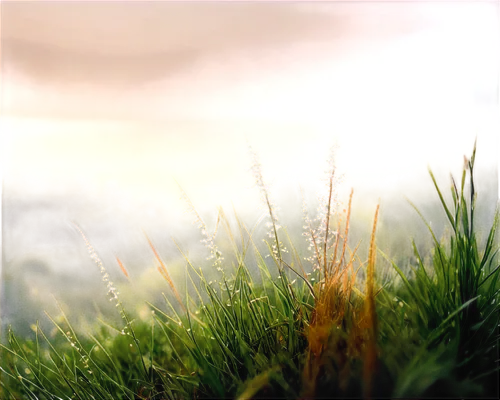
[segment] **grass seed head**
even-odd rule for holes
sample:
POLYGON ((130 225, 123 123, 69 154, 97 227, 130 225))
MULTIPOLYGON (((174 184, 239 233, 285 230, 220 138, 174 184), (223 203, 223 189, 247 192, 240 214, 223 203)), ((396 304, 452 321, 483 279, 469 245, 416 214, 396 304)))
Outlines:
POLYGON ((282 227, 280 227, 277 215, 278 208, 277 208, 270 195, 269 187, 265 182, 263 176, 261 163, 256 153, 251 146, 248 146, 252 164, 251 165, 251 170, 254 176, 255 182, 260 192, 262 201, 266 206, 268 210, 270 221, 265 225, 269 228, 267 234, 269 238, 273 239, 272 250, 273 256, 279 261, 282 257, 282 253, 287 251, 282 242, 280 242, 278 235, 278 230, 282 227))
POLYGON ((187 207, 187 211, 195 216, 193 223, 197 225, 200 230, 203 237, 201 241, 204 245, 210 252, 210 254, 207 258, 207 260, 213 260, 213 266, 216 267, 219 272, 223 272, 222 266, 222 262, 224 259, 222 253, 216 245, 215 240, 217 233, 218 228, 221 218, 221 213, 220 209, 218 214, 215 228, 213 233, 209 233, 209 231, 206 224, 197 211, 192 202, 180 185, 178 184, 180 190, 182 195, 181 197, 184 201, 187 207))
POLYGON ((110 297, 109 301, 115 301, 118 305, 119 299, 118 297, 119 293, 111 280, 109 275, 104 266, 100 258, 83 231, 75 221, 73 224, 76 229, 82 237, 86 245, 90 257, 95 263, 98 267, 102 276, 102 280, 106 283, 106 286, 108 290, 108 294, 110 297))

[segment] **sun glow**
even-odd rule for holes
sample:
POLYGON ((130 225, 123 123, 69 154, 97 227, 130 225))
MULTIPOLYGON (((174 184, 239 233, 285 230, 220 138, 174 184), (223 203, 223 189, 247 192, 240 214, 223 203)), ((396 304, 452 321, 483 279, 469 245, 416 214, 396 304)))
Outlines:
POLYGON ((222 60, 215 57, 205 59, 203 68, 189 68, 172 77, 128 89, 118 96, 115 89, 81 84, 77 92, 33 84, 13 71, 7 76, 3 101, 9 111, 22 104, 33 109, 33 114, 4 115, 2 123, 4 177, 9 191, 39 196, 62 194, 77 191, 88 193, 117 193, 126 205, 140 199, 161 198, 168 206, 179 205, 176 181, 193 197, 193 201, 210 209, 235 200, 242 209, 254 203, 246 143, 251 144, 260 155, 270 182, 286 198, 300 186, 306 190, 317 190, 331 144, 338 144, 337 159, 340 174, 345 174, 346 187, 364 188, 376 198, 385 191, 410 189, 420 176, 425 177, 425 165, 447 171, 458 153, 468 154, 476 135, 482 160, 492 163, 498 159, 498 101, 494 96, 499 67, 498 53, 490 50, 499 47, 498 20, 488 5, 461 4, 456 6, 431 4, 417 7, 425 18, 419 30, 370 41, 368 24, 359 26, 366 31, 347 38, 343 48, 337 40, 321 39, 301 40, 280 49, 264 49, 257 57, 245 50, 234 51, 222 60))

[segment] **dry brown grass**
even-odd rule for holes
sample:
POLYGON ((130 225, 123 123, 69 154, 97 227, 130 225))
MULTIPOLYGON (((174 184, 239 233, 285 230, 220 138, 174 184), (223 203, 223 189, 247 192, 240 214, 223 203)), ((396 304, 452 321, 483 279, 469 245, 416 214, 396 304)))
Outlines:
POLYGON ((178 302, 182 309, 186 312, 186 309, 178 292, 173 281, 170 276, 166 267, 160 256, 148 236, 144 233, 145 236, 152 250, 159 265, 157 268, 160 273, 163 277, 168 283, 172 290, 178 302))
POLYGON ((367 334, 367 339, 364 360, 364 369, 363 373, 364 387, 364 398, 371 398, 372 383, 372 379, 375 372, 377 357, 377 350, 376 346, 377 334, 377 319, 375 306, 374 277, 376 252, 375 237, 376 227, 378 218, 379 206, 377 205, 371 237, 369 252, 369 256, 366 283, 365 312, 365 326, 367 334))
MULTIPOLYGON (((372 381, 377 355, 376 350, 377 320, 375 311, 374 288, 375 248, 375 233, 379 207, 377 206, 370 244, 364 301, 352 297, 358 271, 354 269, 356 249, 349 254, 347 245, 353 192, 351 191, 344 228, 341 235, 341 221, 339 217, 337 233, 332 244, 328 246, 327 240, 331 215, 326 217, 325 237, 320 251, 313 236, 312 240, 322 277, 321 281, 315 287, 315 306, 311 316, 307 333, 308 349, 306 364, 303 375, 304 381, 303 398, 315 398, 318 384, 322 376, 333 371, 337 374, 338 390, 341 395, 347 390, 351 373, 351 361, 358 360, 363 361, 364 397, 370 397, 372 381)), ((328 205, 328 215, 332 211, 328 205)))

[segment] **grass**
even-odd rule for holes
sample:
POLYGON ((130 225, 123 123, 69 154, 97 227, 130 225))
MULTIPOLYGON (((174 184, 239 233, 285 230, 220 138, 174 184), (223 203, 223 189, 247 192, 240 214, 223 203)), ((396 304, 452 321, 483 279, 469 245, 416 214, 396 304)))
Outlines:
MULTIPOLYGON (((328 176, 327 196, 320 206, 317 219, 311 221, 304 206, 305 235, 312 251, 307 261, 297 250, 285 229, 279 226, 277 211, 263 177, 261 166, 254 154, 253 172, 269 214, 269 229, 264 252, 254 237, 255 227, 249 229, 236 217, 237 233, 233 232, 229 219, 220 209, 215 231, 211 232, 186 196, 186 200, 198 223, 210 256, 211 269, 196 267, 186 255, 186 280, 183 288, 177 287, 169 273, 167 265, 151 240, 145 236, 168 290, 161 305, 148 303, 150 317, 142 318, 127 311, 111 278, 84 232, 75 223, 75 229, 82 237, 91 257, 100 270, 110 299, 116 306, 122 323, 99 321, 90 332, 77 332, 64 312, 56 317, 48 316, 56 328, 56 335, 48 334, 35 324, 33 338, 20 338, 9 328, 6 344, 1 345, 1 372, 0 399, 97 399, 322 398, 495 397, 499 395, 494 372, 498 371, 499 307, 500 294, 498 244, 495 237, 499 214, 497 210, 486 240, 478 241, 475 222, 476 190, 474 183, 475 145, 471 158, 466 160, 459 185, 451 178, 451 203, 447 202, 431 171, 430 175, 450 225, 449 234, 438 239, 422 215, 433 241, 432 257, 425 257, 413 242, 416 262, 408 276, 392 260, 393 278, 384 282, 379 279, 382 273, 377 266, 377 255, 387 258, 376 246, 376 228, 380 208, 375 209, 367 260, 363 262, 348 244, 352 193, 345 211, 341 213, 336 193, 336 173, 333 163, 328 176), (215 240, 220 226, 225 232, 225 244, 233 247, 232 262, 226 261, 215 240)), ((125 276, 130 277, 124 264, 117 258, 118 265, 125 276)), ((186 252, 176 243, 182 255, 186 252)))

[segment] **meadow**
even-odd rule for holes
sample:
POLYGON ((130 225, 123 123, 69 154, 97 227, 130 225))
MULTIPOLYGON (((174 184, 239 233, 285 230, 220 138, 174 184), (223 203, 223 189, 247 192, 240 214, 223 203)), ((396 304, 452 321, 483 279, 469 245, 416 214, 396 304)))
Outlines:
MULTIPOLYGON (((485 235, 478 235, 474 162, 477 154, 475 144, 472 155, 464 160, 462 175, 450 181, 446 192, 428 170, 447 223, 439 237, 419 208, 414 209, 426 226, 432 250, 423 252, 417 242, 408 236, 407 243, 413 251, 412 257, 390 257, 376 245, 380 207, 373 209, 369 241, 353 243, 350 238, 353 191, 344 202, 337 197, 337 175, 334 163, 330 162, 326 190, 315 216, 310 216, 307 205, 303 209, 303 237, 292 237, 281 224, 258 158, 254 154, 252 172, 269 216, 250 228, 235 215, 232 220, 220 209, 214 229, 209 228, 185 194, 185 199, 199 227, 208 257, 202 266, 192 262, 181 243, 175 243, 185 262, 185 282, 173 279, 168 260, 158 250, 156 244, 143 232, 156 263, 158 277, 165 285, 162 303, 145 302, 140 312, 122 299, 109 267, 103 264, 89 238, 76 222, 74 228, 102 276, 103 291, 114 306, 116 318, 99 318, 86 329, 76 328, 71 316, 61 309, 58 315, 47 314, 54 328, 49 332, 33 320, 31 336, 19 335, 10 328, 0 349, 0 399, 271 399, 369 398, 498 397, 498 344, 500 329, 500 259, 496 231, 499 220, 498 202, 485 235)), ((126 265, 117 257, 120 274, 133 283, 126 265)))

